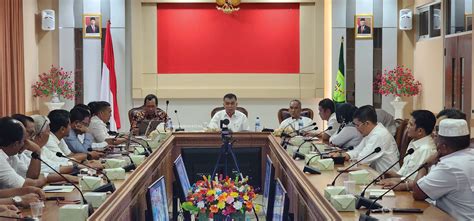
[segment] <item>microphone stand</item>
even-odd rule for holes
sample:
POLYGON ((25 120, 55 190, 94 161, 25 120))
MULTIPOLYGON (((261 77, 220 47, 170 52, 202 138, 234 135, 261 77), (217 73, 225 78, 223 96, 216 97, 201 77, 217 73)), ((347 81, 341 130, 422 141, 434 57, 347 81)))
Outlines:
POLYGON ((351 168, 367 158, 373 154, 377 153, 381 151, 381 148, 380 147, 376 147, 374 151, 361 159, 351 165, 339 173, 338 174, 334 179, 331 184, 327 185, 330 186, 334 186, 337 179, 341 174, 346 172, 351 168))
POLYGON ((116 189, 114 185, 111 181, 106 174, 98 169, 91 167, 76 160, 72 158, 66 156, 59 152, 56 152, 56 156, 68 159, 76 163, 86 167, 90 169, 94 170, 101 174, 106 178, 107 182, 107 184, 105 184, 93 190, 92 192, 107 192, 109 191, 113 193, 115 190, 116 189))
MULTIPOLYGON (((300 144, 297 150, 293 155, 293 159, 297 160, 296 159, 296 158, 305 159, 305 155, 299 152, 300 149, 303 144, 307 142, 309 142, 312 140, 306 140, 301 144, 300 144)), ((322 133, 328 130, 331 130, 332 128, 331 126, 329 127, 325 130, 319 133, 317 136, 322 133)), ((313 147, 315 147, 318 152, 320 153, 320 152, 317 148, 317 147, 313 146, 315 145, 311 143, 313 147)), ((312 124, 311 126, 313 126, 312 124)), ((301 129, 303 129, 302 127, 301 129)), ((315 129, 317 129, 316 127, 315 129)), ((299 135, 299 132, 298 133, 299 135)))
MULTIPOLYGON (((369 186, 376 182, 377 180, 385 174, 392 168, 400 162, 398 161, 397 161, 393 164, 374 179, 367 185, 366 186, 360 194, 360 196, 356 196, 357 200, 356 205, 356 209, 358 209, 362 206, 366 207, 367 208, 372 204, 372 200, 365 198, 365 193, 369 186)), ((383 207, 379 204, 375 204, 374 203, 373 208, 376 209, 382 208, 383 207)), ((414 150, 412 148, 408 150, 406 155, 410 155, 413 154, 414 150)))
POLYGON ((121 155, 123 156, 127 156, 130 160, 131 164, 128 165, 123 167, 123 169, 127 172, 131 171, 132 170, 136 169, 136 165, 133 161, 131 157, 130 158, 129 154, 128 154, 125 153, 121 155))
POLYGON ((182 129, 180 126, 180 122, 178 114, 178 111, 176 110, 174 111, 177 118, 178 123, 178 127, 179 128, 175 129, 175 132, 185 131, 183 127, 182 129))
POLYGON ((34 152, 31 154, 32 158, 40 160, 40 161, 57 174, 61 177, 67 182, 75 187, 79 192, 82 198, 83 202, 83 203, 88 205, 88 210, 89 216, 92 215, 93 211, 94 212, 93 206, 88 203, 79 187, 72 182, 63 175, 56 170, 47 163, 41 159, 39 155, 35 152, 34 152))
POLYGON ((381 195, 375 199, 372 203, 367 209, 366 213, 365 214, 361 214, 359 218, 359 221, 372 221, 377 220, 379 219, 370 216, 371 210, 378 200, 382 199, 385 195, 402 183, 403 183, 410 177, 421 169, 426 166, 426 163, 425 163, 422 165, 403 179, 386 191, 381 195))
POLYGON ((166 106, 165 110, 166 116, 164 124, 164 131, 167 132, 166 127, 167 127, 168 117, 168 112, 169 100, 166 100, 166 106))

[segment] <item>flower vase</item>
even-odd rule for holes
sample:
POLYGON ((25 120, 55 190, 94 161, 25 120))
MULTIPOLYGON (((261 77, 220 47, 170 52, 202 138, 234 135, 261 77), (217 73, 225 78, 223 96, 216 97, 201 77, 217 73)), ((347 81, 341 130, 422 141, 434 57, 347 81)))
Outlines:
POLYGON ((400 97, 398 96, 396 96, 394 100, 391 102, 390 102, 393 107, 394 107, 395 111, 394 118, 397 119, 404 119, 403 116, 403 112, 404 106, 405 106, 407 102, 402 101, 400 97))
POLYGON ((55 110, 57 109, 61 109, 65 104, 65 103, 60 101, 59 96, 55 91, 52 95, 51 101, 49 102, 45 102, 45 105, 48 107, 49 111, 55 110))

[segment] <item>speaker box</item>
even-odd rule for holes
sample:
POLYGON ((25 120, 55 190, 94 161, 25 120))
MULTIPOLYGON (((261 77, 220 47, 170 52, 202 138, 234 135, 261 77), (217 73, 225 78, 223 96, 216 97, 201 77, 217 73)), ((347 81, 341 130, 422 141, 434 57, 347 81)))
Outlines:
POLYGON ((399 29, 402 30, 411 30, 412 28, 413 14, 411 9, 401 9, 399 15, 399 29))
POLYGON ((55 30, 55 12, 54 10, 46 9, 41 12, 42 21, 41 24, 42 30, 49 31, 55 30))

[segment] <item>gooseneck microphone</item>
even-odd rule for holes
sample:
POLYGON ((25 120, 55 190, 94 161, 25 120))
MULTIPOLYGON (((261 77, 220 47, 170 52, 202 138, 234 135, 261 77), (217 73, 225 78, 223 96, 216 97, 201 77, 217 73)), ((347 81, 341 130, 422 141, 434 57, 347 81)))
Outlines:
POLYGON ((174 130, 176 131, 174 132, 185 131, 184 128, 181 128, 180 123, 179 116, 178 115, 178 111, 176 110, 174 110, 174 112, 176 116, 178 123, 178 128, 174 130))
MULTIPOLYGON (((365 193, 369 186, 376 182, 377 180, 385 174, 392 168, 400 162, 398 161, 397 161, 389 167, 378 176, 374 179, 367 185, 366 186, 360 194, 360 196, 357 196, 356 209, 358 209, 362 206, 366 207, 367 208, 371 205, 372 201, 372 200, 365 198, 365 193)), ((414 150, 415 149, 411 148, 406 152, 405 156, 413 154, 414 150)), ((376 209, 381 208, 383 207, 380 205, 375 204, 372 208, 376 209)))
POLYGON ((381 151, 381 147, 376 147, 378 148, 375 148, 373 152, 364 157, 351 165, 342 171, 338 173, 338 174, 334 179, 331 184, 327 185, 330 186, 334 186, 337 179, 341 174, 346 172, 351 168, 367 158, 372 155, 381 151))
POLYGON ((115 186, 104 172, 97 169, 89 166, 78 161, 72 158, 68 157, 64 155, 60 152, 56 152, 56 156, 58 157, 65 158, 76 163, 86 167, 90 169, 94 170, 101 174, 106 178, 107 182, 108 183, 93 190, 92 192, 107 192, 109 191, 113 193, 115 190, 115 186))
MULTIPOLYGON (((144 136, 148 136, 149 131, 152 123, 156 121, 154 120, 150 120, 148 123, 147 127, 145 131, 144 136)), ((129 137, 131 134, 132 134, 130 129, 129 137)))
MULTIPOLYGON (((370 216, 371 210, 378 200, 382 199, 385 195, 402 183, 403 183, 410 177, 414 174, 416 173, 427 165, 427 163, 424 163, 418 168, 403 179, 386 191, 381 195, 374 200, 370 206, 369 205, 365 214, 361 214, 359 218, 360 221, 368 221, 379 220, 375 218, 370 216)), ((398 210, 401 211, 403 210, 398 210)))
POLYGON ((82 191, 81 192, 80 188, 68 179, 63 175, 56 170, 51 166, 40 158, 40 157, 36 152, 32 152, 31 157, 32 155, 32 158, 39 160, 54 172, 64 179, 67 182, 76 188, 79 192, 82 198, 83 202, 83 203, 88 205, 88 207, 89 217, 94 211, 92 205, 89 204, 85 198, 82 191))
POLYGON ((328 128, 322 131, 315 136, 317 137, 321 135, 321 134, 329 130, 332 130, 333 128, 334 127, 330 126, 328 128))
POLYGON ((145 147, 145 152, 139 153, 139 151, 137 147, 133 145, 130 146, 133 148, 137 151, 139 155, 144 155, 146 157, 150 156, 149 155, 148 150, 147 152, 145 147))
MULTIPOLYGON (((305 155, 299 152, 299 151, 301 147, 304 143, 312 141, 313 140, 306 140, 301 144, 299 146, 295 153, 294 151, 293 158, 294 159, 298 158, 302 159, 305 159, 305 155)), ((320 133, 320 134, 324 132, 332 129, 332 126, 329 126, 328 128, 321 132, 320 133)), ((314 123, 310 126, 313 126, 317 123, 314 123)), ((301 128, 302 129, 305 127, 301 128)), ((319 150, 318 151, 319 153, 319 150)))
POLYGON ((143 147, 148 154, 151 154, 153 151, 150 146, 148 142, 146 140, 136 137, 132 138, 131 137, 131 141, 137 144, 138 144, 143 147), (140 142, 139 141, 145 142, 146 146, 144 145, 140 142))
POLYGON ((167 127, 168 119, 168 112, 169 100, 166 100, 166 105, 165 110, 166 116, 164 126, 164 131, 167 132, 166 127, 167 127))
POLYGON ((134 170, 136 169, 136 165, 133 161, 129 154, 125 153, 123 153, 122 156, 125 156, 129 158, 130 160, 130 164, 126 166, 122 167, 125 171, 126 172, 130 172, 128 171, 134 170))
POLYGON ((340 150, 334 150, 322 153, 320 152, 317 154, 308 159, 308 160, 303 170, 304 173, 317 174, 321 174, 321 172, 317 168, 310 166, 310 161, 316 157, 324 155, 335 152, 338 152, 342 150, 344 151, 351 150, 354 148, 351 146, 348 147, 340 150))

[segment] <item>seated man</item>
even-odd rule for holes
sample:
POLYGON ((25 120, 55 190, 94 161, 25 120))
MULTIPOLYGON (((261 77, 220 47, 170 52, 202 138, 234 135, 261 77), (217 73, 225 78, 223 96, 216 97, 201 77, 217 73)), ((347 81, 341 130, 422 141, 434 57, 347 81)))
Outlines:
MULTIPOLYGON (((47 143, 49 135, 49 125, 42 128, 47 129, 47 134, 45 129, 43 132, 48 136, 44 136, 40 131, 39 135, 35 130, 35 124, 33 118, 20 114, 16 114, 12 116, 17 120, 21 122, 26 129, 27 138, 25 141, 25 150, 13 156, 9 157, 8 161, 11 166, 18 174, 24 178, 37 179, 42 176, 41 171, 42 162, 39 160, 31 157, 31 153, 35 152, 39 155, 41 155, 41 148, 47 143)), ((64 179, 60 176, 54 173, 44 173, 48 183, 63 181, 64 179)), ((65 174, 63 175, 71 181, 78 182, 77 177, 72 176, 65 174)), ((39 130, 44 130, 40 128, 39 130)))
POLYGON ((100 152, 94 151, 89 151, 92 147, 93 142, 93 138, 91 134, 87 133, 88 132, 88 128, 90 121, 90 114, 88 110, 80 107, 76 107, 71 110, 70 113, 71 130, 69 131, 69 135, 66 137, 64 139, 71 152, 76 153, 84 153, 88 154, 88 158, 97 159, 101 158, 104 154, 100 152))
POLYGON ((165 122, 167 118, 167 113, 166 113, 158 107, 158 99, 155 95, 151 94, 150 94, 145 97, 144 101, 144 105, 139 108, 139 110, 136 110, 132 113, 130 125, 134 129, 132 130, 135 135, 138 135, 140 122, 141 123, 146 120, 151 121, 165 122))
POLYGON ((321 100, 318 105, 319 114, 322 120, 326 120, 328 128, 331 127, 333 128, 331 129, 319 134, 318 137, 319 138, 323 140, 323 142, 328 142, 330 137, 335 134, 338 130, 340 125, 339 124, 337 120, 335 110, 335 106, 334 102, 330 99, 325 99, 321 100))
MULTIPOLYGON (((390 171, 386 174, 386 177, 395 177, 382 180, 379 184, 383 185, 384 187, 389 188, 398 183, 402 179, 399 177, 405 177, 417 169, 432 155, 436 153, 436 146, 431 135, 436 122, 436 119, 433 113, 427 110, 417 110, 412 112, 407 127, 407 135, 412 139, 409 144, 407 150, 412 149, 415 151, 410 155, 406 155, 404 158, 403 164, 401 168, 398 172, 390 171)), ((405 190, 408 191, 413 189, 413 182, 410 182, 405 185, 399 185, 394 190, 401 191, 405 190)), ((412 180, 416 177, 416 173, 408 179, 412 180)))
MULTIPOLYGON (((364 137, 358 146, 357 146, 352 150, 342 154, 345 156, 346 160, 352 159, 359 160, 374 152, 377 147, 381 148, 380 152, 373 154, 361 162, 368 164, 378 172, 382 172, 389 168, 394 163, 398 161, 399 154, 396 142, 390 133, 381 123, 377 123, 377 117, 375 109, 370 105, 360 107, 353 115, 354 120, 353 123, 359 131, 364 137)), ((398 171, 400 167, 397 164, 392 170, 398 171)), ((332 154, 335 156, 340 155, 337 153, 332 154)))
POLYGON ((300 107, 302 106, 300 101, 295 99, 295 100, 290 101, 290 105, 289 109, 290 117, 282 121, 278 129, 282 129, 283 130, 287 128, 290 128, 294 130, 300 130, 300 128, 304 128, 300 133, 310 131, 314 129, 314 127, 309 127, 312 123, 313 125, 313 120, 307 117, 301 115, 302 108, 300 107))
POLYGON ((465 120, 457 119, 445 119, 440 122, 438 135, 435 139, 437 148, 437 154, 432 155, 426 162, 418 173, 414 181, 413 196, 416 200, 424 201, 427 197, 436 201, 436 206, 452 216, 457 220, 474 220, 474 149, 470 147, 470 135, 468 125, 465 120))
POLYGON ((220 129, 220 124, 221 120, 228 119, 230 122, 228 126, 229 129, 234 132, 249 131, 249 127, 248 120, 245 114, 237 110, 236 109, 238 104, 237 102, 237 98, 235 94, 229 93, 224 96, 223 101, 223 105, 225 109, 218 112, 213 116, 207 128, 214 129, 220 129))
POLYGON ((104 101, 94 102, 91 106, 91 111, 93 116, 89 125, 89 133, 93 136, 95 144, 96 143, 106 142, 110 145, 118 145, 127 141, 127 138, 109 138, 108 130, 107 127, 107 123, 110 121, 112 109, 109 103, 104 101))
MULTIPOLYGON (((61 173, 74 173, 78 171, 81 167, 75 162, 71 162, 70 163, 68 159, 55 155, 59 152, 68 157, 73 158, 77 161, 81 162, 86 159, 87 155, 83 153, 77 153, 75 154, 70 151, 67 145, 64 140, 65 137, 69 135, 70 125, 70 119, 69 112, 65 110, 53 110, 47 115, 50 120, 50 128, 51 132, 47 144, 42 149, 42 159, 52 166, 61 173), (72 164, 72 169, 69 168, 72 164)), ((97 168, 102 168, 101 164, 93 163, 93 162, 88 165, 97 168)))
POLYGON ((28 186, 42 187, 46 184, 46 180, 43 176, 37 179, 24 178, 17 173, 12 167, 8 161, 10 157, 24 151, 25 145, 26 135, 26 131, 23 125, 18 121, 9 117, 5 117, 0 119, 0 185, 0 189, 11 188, 16 188, 28 186))

